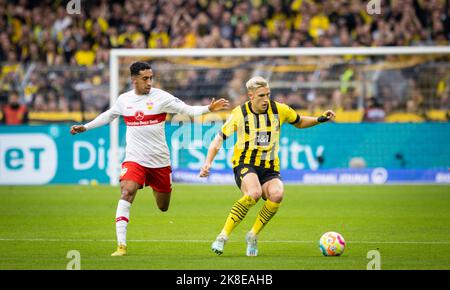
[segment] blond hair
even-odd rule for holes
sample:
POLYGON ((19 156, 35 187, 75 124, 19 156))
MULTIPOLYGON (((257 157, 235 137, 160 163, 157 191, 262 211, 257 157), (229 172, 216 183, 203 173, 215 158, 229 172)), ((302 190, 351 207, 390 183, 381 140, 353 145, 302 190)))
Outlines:
POLYGON ((246 86, 247 90, 249 91, 253 91, 253 92, 257 89, 261 87, 268 87, 268 83, 263 77, 259 76, 256 76, 247 81, 246 86))

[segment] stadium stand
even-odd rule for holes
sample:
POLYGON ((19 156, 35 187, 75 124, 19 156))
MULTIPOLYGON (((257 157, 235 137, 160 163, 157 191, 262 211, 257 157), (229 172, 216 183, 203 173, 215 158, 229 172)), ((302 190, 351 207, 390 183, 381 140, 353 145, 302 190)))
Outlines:
MULTIPOLYGON (((404 46, 449 45, 450 33, 450 0, 381 0, 383 14, 370 16, 365 11, 366 1, 335 0, 331 1, 296 0, 203 1, 187 0, 163 1, 131 0, 105 0, 83 1, 81 14, 66 14, 66 1, 0 0, 0 43, 0 104, 6 104, 11 91, 19 91, 21 103, 28 107, 30 122, 81 121, 89 119, 109 107, 108 72, 109 50, 113 48, 209 48, 290 47, 404 46)), ((408 121, 449 120, 450 60, 448 55, 433 57, 387 57, 383 59, 351 56, 342 58, 329 59, 325 68, 316 58, 288 59, 272 59, 265 70, 271 73, 272 94, 276 99, 287 103, 300 111, 314 111, 330 106, 341 113, 342 120, 351 122, 370 121, 364 111, 374 97, 379 111, 384 112, 384 121, 408 121), (360 85, 366 78, 377 78, 374 91, 362 91, 360 85)), ((201 104, 212 96, 227 97, 236 104, 245 98, 241 82, 253 73, 244 63, 222 62, 218 59, 202 63, 191 59, 169 61, 177 73, 163 73, 163 63, 154 63, 160 73, 156 82, 188 103, 201 104)))

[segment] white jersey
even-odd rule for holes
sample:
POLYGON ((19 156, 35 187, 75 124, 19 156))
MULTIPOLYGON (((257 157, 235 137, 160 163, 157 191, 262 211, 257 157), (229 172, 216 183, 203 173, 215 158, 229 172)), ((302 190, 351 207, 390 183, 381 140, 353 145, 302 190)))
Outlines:
POLYGON ((149 168, 158 168, 170 166, 170 155, 165 136, 165 122, 167 113, 176 113, 187 114, 191 116, 200 115, 209 112, 208 106, 190 106, 186 104, 166 91, 152 87, 148 95, 138 95, 132 90, 120 95, 114 105, 107 111, 101 114, 92 121, 85 125, 86 129, 89 130, 109 123, 116 118, 122 116, 127 127, 126 132, 126 155, 124 161, 132 161, 149 168))

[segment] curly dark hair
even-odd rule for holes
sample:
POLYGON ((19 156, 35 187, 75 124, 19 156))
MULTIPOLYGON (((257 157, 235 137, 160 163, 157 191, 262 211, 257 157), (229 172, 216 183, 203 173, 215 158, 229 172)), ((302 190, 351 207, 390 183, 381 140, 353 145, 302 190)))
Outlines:
POLYGON ((130 67, 130 72, 131 76, 135 76, 140 74, 138 73, 143 70, 147 70, 152 68, 151 67, 148 63, 144 62, 134 62, 130 67))

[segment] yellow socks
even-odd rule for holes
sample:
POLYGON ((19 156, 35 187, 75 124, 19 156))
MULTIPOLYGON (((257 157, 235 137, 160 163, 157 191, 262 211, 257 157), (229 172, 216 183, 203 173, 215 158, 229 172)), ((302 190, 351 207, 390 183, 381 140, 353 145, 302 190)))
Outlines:
POLYGON ((280 205, 280 203, 277 203, 267 199, 263 207, 260 211, 252 228, 251 231, 254 235, 258 235, 259 233, 263 228, 277 212, 280 205))
POLYGON ((226 235, 228 237, 233 230, 244 218, 251 207, 256 204, 256 202, 252 197, 245 195, 235 203, 232 208, 229 215, 228 216, 223 229, 221 233, 222 234, 226 235))
MULTIPOLYGON (((221 235, 229 236, 234 229, 245 217, 249 209, 256 204, 256 201, 250 196, 245 195, 235 203, 231 209, 221 233, 221 235)), ((267 199, 264 204, 258 215, 254 224, 251 231, 254 235, 258 235, 259 233, 270 220, 274 216, 278 210, 280 204, 267 199)))

